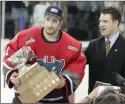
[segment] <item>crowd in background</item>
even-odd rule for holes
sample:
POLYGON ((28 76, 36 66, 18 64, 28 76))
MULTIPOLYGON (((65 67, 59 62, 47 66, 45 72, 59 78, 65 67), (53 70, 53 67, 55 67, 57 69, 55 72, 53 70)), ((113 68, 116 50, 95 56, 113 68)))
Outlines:
POLYGON ((114 6, 118 8, 121 12, 122 16, 122 20, 120 25, 119 28, 124 37, 125 36, 125 32, 123 34, 123 31, 125 31, 125 3, 124 1, 100 1, 78 1, 80 2, 72 1, 53 2, 31 1, 6 1, 5 4, 5 36, 3 37, 11 39, 12 38, 20 31, 26 28, 28 28, 34 26, 43 26, 44 18, 43 16, 44 14, 45 9, 51 4, 60 6, 63 9, 64 13, 64 24, 62 28, 65 32, 66 31, 75 38, 81 41, 89 41, 96 38, 100 36, 100 33, 98 25, 98 21, 100 10, 106 6, 114 6))

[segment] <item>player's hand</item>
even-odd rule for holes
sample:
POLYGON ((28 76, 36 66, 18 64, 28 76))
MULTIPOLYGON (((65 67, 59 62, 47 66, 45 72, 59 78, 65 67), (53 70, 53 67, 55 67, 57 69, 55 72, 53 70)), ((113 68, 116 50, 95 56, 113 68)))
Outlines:
POLYGON ((15 86, 19 86, 20 84, 20 80, 17 78, 15 78, 19 75, 18 74, 17 72, 13 72, 10 78, 11 81, 15 86))
POLYGON ((56 88, 56 89, 60 89, 60 88, 64 87, 65 83, 65 79, 61 76, 60 77, 60 83, 56 88))

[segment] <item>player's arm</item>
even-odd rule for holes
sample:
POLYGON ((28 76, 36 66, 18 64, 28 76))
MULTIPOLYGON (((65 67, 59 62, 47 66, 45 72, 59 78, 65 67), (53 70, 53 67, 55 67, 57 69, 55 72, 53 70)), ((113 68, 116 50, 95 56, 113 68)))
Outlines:
POLYGON ((5 78, 5 80, 7 83, 10 89, 11 88, 13 87, 13 82, 12 84, 9 78, 12 76, 16 76, 17 75, 17 71, 18 70, 14 69, 14 67, 10 61, 8 60, 10 56, 12 56, 18 49, 18 38, 17 40, 18 36, 16 36, 6 45, 4 58, 3 61, 3 69, 2 67, 3 74, 5 78))
POLYGON ((78 52, 77 53, 75 57, 74 55, 75 59, 73 59, 73 60, 70 64, 65 67, 65 71, 64 69, 62 73, 64 80, 65 78, 65 87, 64 85, 63 89, 65 92, 66 96, 70 95, 74 92, 81 82, 84 75, 84 71, 86 64, 86 58, 82 52, 81 49, 82 51, 82 44, 81 47, 80 47, 78 52))
POLYGON ((3 65, 3 73, 6 81, 10 89, 11 88, 15 85, 13 84, 16 84, 14 78, 17 77, 18 69, 20 69, 22 65, 23 65, 28 61, 32 61, 32 59, 36 58, 35 54, 34 53, 31 49, 31 47, 27 46, 25 46, 23 45, 25 41, 23 42, 24 41, 19 39, 25 39, 23 38, 18 37, 23 34, 19 33, 18 36, 17 36, 7 44, 5 52, 4 60, 3 65), (19 41, 21 41, 21 45, 20 43, 19 41))

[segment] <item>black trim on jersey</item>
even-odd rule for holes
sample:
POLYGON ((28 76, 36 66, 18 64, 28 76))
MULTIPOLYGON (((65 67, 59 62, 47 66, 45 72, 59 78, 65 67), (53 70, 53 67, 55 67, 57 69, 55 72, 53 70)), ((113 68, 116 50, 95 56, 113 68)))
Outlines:
POLYGON ((43 32, 44 28, 42 28, 42 37, 45 42, 50 43, 58 43, 62 37, 62 33, 59 29, 57 40, 55 41, 50 41, 45 38, 47 37, 45 37, 43 32))

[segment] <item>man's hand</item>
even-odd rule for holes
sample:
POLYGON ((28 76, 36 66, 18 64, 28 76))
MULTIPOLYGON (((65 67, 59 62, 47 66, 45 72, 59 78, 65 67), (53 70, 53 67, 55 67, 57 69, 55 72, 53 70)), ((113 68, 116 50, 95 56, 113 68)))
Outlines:
POLYGON ((98 94, 98 90, 100 89, 100 86, 96 87, 88 96, 91 100, 94 100, 98 94))
POLYGON ((87 95, 88 99, 86 99, 85 98, 78 102, 77 103, 89 104, 89 103, 88 98, 90 100, 93 101, 96 97, 98 95, 98 91, 100 87, 99 85, 98 87, 96 87, 88 96, 87 95))
POLYGON ((11 81, 15 86, 19 86, 20 84, 20 80, 17 78, 15 78, 19 75, 18 74, 17 72, 13 72, 10 78, 11 81))
POLYGON ((56 88, 56 89, 60 89, 60 88, 64 87, 65 83, 65 79, 61 76, 60 77, 60 83, 56 88))
POLYGON ((125 94, 119 93, 120 96, 124 98, 125 98, 125 94))

